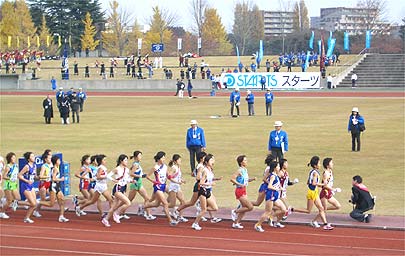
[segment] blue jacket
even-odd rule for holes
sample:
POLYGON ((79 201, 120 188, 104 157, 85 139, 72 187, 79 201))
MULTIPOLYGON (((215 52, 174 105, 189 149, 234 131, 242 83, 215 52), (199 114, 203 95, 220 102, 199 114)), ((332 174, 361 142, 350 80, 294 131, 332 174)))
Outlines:
POLYGON ((261 76, 260 82, 261 84, 265 84, 266 82, 266 77, 265 76, 261 76))
POLYGON ((274 101, 274 97, 273 93, 269 92, 268 94, 266 91, 265 96, 265 102, 268 103, 272 103, 273 99, 274 101))
POLYGON ((365 124, 365 122, 364 118, 360 115, 354 116, 356 115, 351 115, 349 116, 348 127, 348 131, 356 132, 360 132, 359 125, 360 124, 365 124), (357 124, 353 124, 353 120, 354 121, 357 120, 357 124))
POLYGON ((82 101, 83 99, 83 101, 87 99, 87 96, 85 92, 78 92, 78 96, 82 101))
POLYGON ((240 100, 240 95, 239 91, 233 91, 230 95, 230 100, 231 104, 233 102, 239 102, 240 100))
POLYGON ((254 104, 254 95, 255 94, 251 93, 246 96, 246 100, 248 104, 254 104))
POLYGON ((282 130, 281 129, 277 135, 277 130, 274 130, 270 132, 268 145, 268 149, 270 152, 272 148, 281 148, 281 144, 283 141, 284 145, 284 151, 288 151, 288 136, 286 132, 282 130))
POLYGON ((192 146, 199 146, 203 148, 207 147, 206 146, 204 131, 202 128, 198 127, 196 127, 196 129, 190 128, 187 130, 186 139, 186 147, 189 148, 192 146))

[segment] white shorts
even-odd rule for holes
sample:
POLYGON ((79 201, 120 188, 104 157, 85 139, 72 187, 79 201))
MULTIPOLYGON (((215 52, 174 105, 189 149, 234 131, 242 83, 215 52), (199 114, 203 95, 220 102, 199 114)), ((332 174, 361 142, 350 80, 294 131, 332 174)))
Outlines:
POLYGON ((108 189, 107 184, 103 184, 97 183, 96 184, 94 188, 95 191, 101 194, 102 194, 108 189))
POLYGON ((176 193, 180 191, 181 191, 181 187, 180 184, 175 183, 171 183, 170 182, 168 191, 171 192, 172 192, 172 191, 176 193))

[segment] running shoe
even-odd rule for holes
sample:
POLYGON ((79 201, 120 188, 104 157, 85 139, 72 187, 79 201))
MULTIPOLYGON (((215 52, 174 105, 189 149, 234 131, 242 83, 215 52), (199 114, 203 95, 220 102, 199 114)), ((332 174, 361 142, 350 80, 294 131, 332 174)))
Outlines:
POLYGON ((205 217, 201 217, 201 221, 203 222, 207 222, 209 220, 205 217))
POLYGON ((69 219, 65 218, 64 216, 60 216, 58 220, 58 221, 62 223, 65 222, 69 222, 69 219))
POLYGON ((181 215, 178 219, 179 222, 184 222, 185 223, 189 221, 188 219, 182 216, 181 215))
POLYGON ((255 226, 254 227, 257 232, 264 232, 264 228, 263 230, 262 226, 255 224, 255 226))
POLYGON ((329 223, 323 226, 324 231, 325 230, 332 230, 335 228, 329 223))
POLYGON ((281 222, 276 222, 273 226, 274 227, 279 228, 283 228, 286 226, 280 223, 281 222))
POLYGON ((175 207, 173 212, 170 214, 174 217, 172 218, 178 219, 178 218, 180 214, 178 210, 177 211, 177 207, 175 207))
POLYGON ((235 210, 232 210, 231 213, 231 217, 232 221, 234 221, 235 222, 237 218, 237 214, 235 210))
POLYGON ((39 218, 43 216, 36 210, 34 210, 33 215, 34 217, 39 218))
POLYGON ((199 225, 198 223, 193 223, 191 227, 195 230, 200 231, 202 229, 199 225))
POLYGON ((82 216, 81 215, 81 213, 80 206, 75 206, 75 212, 78 217, 82 216))
POLYGON ((117 223, 119 224, 120 222, 121 224, 119 216, 115 211, 113 214, 113 220, 117 223))
POLYGON ((232 226, 232 228, 237 229, 243 229, 244 227, 239 223, 233 223, 232 226))
POLYGON ((128 215, 124 214, 122 215, 120 215, 120 219, 124 219, 129 220, 130 218, 128 215))
POLYGON ((14 200, 12 203, 11 207, 13 211, 16 211, 18 207, 18 200, 14 200))
POLYGON ((102 222, 102 224, 106 227, 111 227, 111 225, 110 225, 108 220, 104 218, 103 218, 101 222, 102 222))
POLYGON ((211 223, 217 223, 222 221, 222 219, 220 218, 215 217, 211 219, 211 223))
POLYGON ((316 221, 312 221, 311 220, 310 225, 315 228, 320 228, 320 226, 318 222, 316 221))
POLYGON ((146 220, 150 221, 151 220, 155 220, 156 218, 156 217, 152 215, 148 215, 146 214, 143 216, 147 219, 146 220))
POLYGON ((5 212, 1 212, 0 215, 0 219, 9 219, 9 217, 5 212))
POLYGON ((24 223, 28 223, 31 224, 35 222, 29 218, 24 218, 24 223))
POLYGON ((88 214, 82 210, 80 210, 80 215, 83 215, 84 216, 88 214))
POLYGON ((282 221, 284 221, 289 217, 287 216, 283 216, 282 219, 282 221))
POLYGON ((173 220, 170 222, 170 226, 176 226, 178 223, 178 221, 174 220, 173 220))

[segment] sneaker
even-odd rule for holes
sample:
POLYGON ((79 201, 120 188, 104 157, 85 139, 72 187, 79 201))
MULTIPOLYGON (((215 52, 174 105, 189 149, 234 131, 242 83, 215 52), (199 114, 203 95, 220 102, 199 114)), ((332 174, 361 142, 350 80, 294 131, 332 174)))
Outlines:
POLYGON ((176 219, 178 219, 180 215, 179 211, 178 211, 176 207, 172 213, 172 216, 176 219))
POLYGON ((257 232, 264 232, 264 228, 263 230, 262 226, 255 224, 255 226, 254 227, 257 232))
POLYGON ((268 224, 271 228, 272 226, 273 228, 274 224, 272 217, 269 217, 268 224))
POLYGON ((139 205, 137 215, 140 216, 144 215, 145 213, 143 205, 139 205))
POLYGON ((80 210, 80 215, 83 215, 84 216, 88 214, 82 210, 80 210))
POLYGON ((286 226, 280 223, 281 222, 276 222, 273 226, 274 227, 279 228, 283 228, 286 226))
POLYGON ((113 214, 113 220, 117 223, 119 224, 120 222, 121 224, 119 216, 115 211, 113 214))
POLYGON ((211 223, 217 223, 222 221, 222 219, 220 218, 215 217, 211 219, 211 223))
POLYGON ((232 226, 232 228, 239 229, 243 229, 244 227, 239 223, 233 223, 232 226))
POLYGON ((202 229, 199 225, 198 223, 193 223, 191 227, 195 230, 200 231, 202 229))
POLYGON ((70 211, 69 210, 69 207, 65 207, 64 210, 66 212, 70 211))
POLYGON ((365 217, 365 222, 368 223, 371 221, 372 215, 373 214, 367 214, 366 213, 367 217, 365 217))
POLYGON ((43 216, 36 210, 34 210, 33 215, 34 217, 39 218, 43 216))
POLYGON ((9 219, 9 217, 6 213, 2 212, 0 214, 0 219, 9 219))
POLYGON ((65 218, 64 216, 60 216, 58 220, 58 221, 62 223, 65 222, 69 222, 69 219, 65 218))
POLYGON ((18 207, 18 201, 16 200, 15 199, 12 203, 11 207, 13 211, 16 211, 18 207))
POLYGON ((120 219, 123 219, 121 218, 128 220, 131 218, 127 215, 125 214, 121 215, 120 214, 120 219))
POLYGON ((310 226, 311 226, 315 228, 320 228, 320 226, 318 222, 316 221, 312 221, 310 222, 310 226))
POLYGON ((178 221, 173 220, 170 222, 170 226, 176 226, 178 223, 178 221))
POLYGON ((106 227, 111 227, 111 225, 110 225, 108 220, 104 218, 103 218, 101 222, 102 222, 102 224, 106 227))
POLYGON ((75 212, 78 217, 82 216, 81 215, 81 213, 80 206, 75 206, 75 212))
POLYGON ((329 223, 325 225, 324 225, 323 229, 326 230, 332 230, 335 228, 329 223))
POLYGON ((72 201, 75 206, 78 206, 78 197, 79 196, 75 195, 72 197, 72 201))
POLYGON ((35 222, 29 218, 24 218, 24 223, 28 223, 31 224, 35 222))
POLYGON ((287 216, 283 216, 282 219, 282 221, 284 221, 289 217, 287 216))
POLYGON ((146 220, 150 221, 151 220, 155 220, 156 218, 156 216, 150 215, 145 214, 144 216, 146 219, 146 220))
POLYGON ((188 219, 182 216, 181 215, 178 219, 179 222, 184 222, 185 223, 189 221, 188 219))
POLYGON ((203 222, 207 222, 209 220, 205 217, 201 217, 201 221, 203 222))
POLYGON ((232 210, 231 213, 231 218, 233 222, 235 222, 237 218, 237 214, 235 210, 232 210))

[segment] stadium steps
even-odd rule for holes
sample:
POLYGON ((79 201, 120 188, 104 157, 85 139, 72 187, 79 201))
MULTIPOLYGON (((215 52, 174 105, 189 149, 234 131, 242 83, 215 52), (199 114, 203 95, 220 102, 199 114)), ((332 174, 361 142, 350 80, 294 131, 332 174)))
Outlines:
POLYGON ((390 87, 405 88, 405 54, 369 54, 364 58, 362 62, 353 69, 338 85, 338 87, 351 87, 351 77, 353 73, 357 74, 358 78, 356 83, 357 87, 390 87))

